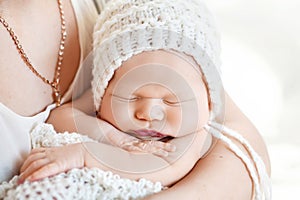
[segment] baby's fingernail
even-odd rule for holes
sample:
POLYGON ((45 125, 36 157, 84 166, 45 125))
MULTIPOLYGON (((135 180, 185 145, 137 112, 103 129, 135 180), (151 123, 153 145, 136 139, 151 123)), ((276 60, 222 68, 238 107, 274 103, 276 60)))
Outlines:
POLYGON ((20 177, 19 178, 17 182, 18 185, 22 184, 24 181, 24 179, 20 177))
POLYGON ((176 146, 172 144, 170 144, 169 147, 169 151, 174 152, 176 150, 176 146))
POLYGON ((31 176, 30 176, 25 179, 31 182, 33 181, 33 177, 31 176))
POLYGON ((169 153, 166 151, 159 150, 161 151, 158 152, 160 156, 167 157, 168 157, 169 153))

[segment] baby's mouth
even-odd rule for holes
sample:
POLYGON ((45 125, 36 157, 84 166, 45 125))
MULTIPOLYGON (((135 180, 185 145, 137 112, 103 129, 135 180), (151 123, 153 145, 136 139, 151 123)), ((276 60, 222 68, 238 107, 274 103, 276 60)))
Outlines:
POLYGON ((166 135, 154 130, 144 129, 141 129, 137 130, 131 130, 129 134, 140 139, 145 140, 160 140, 164 138, 168 137, 168 135, 166 135))

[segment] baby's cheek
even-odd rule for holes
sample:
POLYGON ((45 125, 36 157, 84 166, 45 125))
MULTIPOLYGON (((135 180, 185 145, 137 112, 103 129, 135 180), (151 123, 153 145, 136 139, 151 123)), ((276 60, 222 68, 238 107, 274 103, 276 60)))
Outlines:
POLYGON ((178 108, 176 109, 171 109, 166 111, 165 115, 166 118, 164 126, 165 131, 166 131, 174 137, 178 137, 179 134, 180 136, 180 132, 182 128, 182 122, 183 124, 182 117, 182 113, 180 109, 178 108))
POLYGON ((99 115, 100 119, 101 119, 109 123, 115 127, 119 129, 120 129, 118 120, 123 118, 120 116, 116 115, 118 107, 115 103, 114 104, 111 97, 104 95, 103 99, 102 100, 99 115))
POLYGON ((110 106, 111 106, 109 102, 106 98, 103 98, 103 99, 100 106, 99 112, 99 116, 100 118, 105 120, 107 121, 111 118, 112 118, 111 110, 110 106))
POLYGON ((199 118, 198 122, 198 126, 199 128, 203 128, 204 125, 207 124, 207 123, 209 119, 210 108, 208 100, 205 95, 201 96, 199 94, 199 97, 197 99, 198 115, 199 115, 198 120, 199 118))
POLYGON ((111 109, 112 120, 111 120, 115 126, 117 128, 123 131, 126 130, 128 130, 132 125, 132 113, 130 108, 126 103, 122 102, 114 101, 113 99, 113 103, 111 109))

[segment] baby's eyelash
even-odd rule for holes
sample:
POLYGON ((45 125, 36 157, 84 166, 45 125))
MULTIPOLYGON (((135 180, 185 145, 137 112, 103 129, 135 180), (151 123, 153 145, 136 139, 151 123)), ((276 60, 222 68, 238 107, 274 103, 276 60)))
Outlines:
POLYGON ((129 101, 136 101, 140 99, 140 97, 132 97, 130 98, 124 98, 127 99, 129 101))
POLYGON ((177 101, 163 100, 164 103, 171 106, 181 106, 179 105, 192 101, 196 100, 193 98, 192 99, 188 99, 179 101, 177 101))
POLYGON ((179 101, 172 101, 164 99, 162 99, 163 103, 167 104, 165 105, 175 106, 179 106, 181 102, 179 101))
POLYGON ((129 102, 133 102, 138 100, 139 98, 140 100, 140 97, 136 97, 134 96, 129 98, 123 97, 113 94, 110 95, 113 97, 115 97, 119 100, 129 102))
MULTIPOLYGON (((143 99, 143 97, 133 96, 128 98, 113 94, 111 94, 111 96, 117 98, 117 100, 125 102, 133 102, 137 101, 141 99, 143 99)), ((164 99, 161 99, 164 104, 171 106, 180 106, 181 103, 185 103, 186 102, 194 100, 192 99, 184 100, 180 101, 164 99)), ((147 99, 146 97, 145 99, 147 99)))

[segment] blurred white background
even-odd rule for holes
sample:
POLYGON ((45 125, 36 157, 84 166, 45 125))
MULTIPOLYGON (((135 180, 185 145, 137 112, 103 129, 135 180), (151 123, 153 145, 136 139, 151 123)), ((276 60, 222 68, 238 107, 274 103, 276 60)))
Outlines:
POLYGON ((300 99, 300 49, 300 0, 204 0, 214 15, 216 22, 221 34, 222 56, 222 68, 225 88, 239 106, 253 122, 262 134, 268 146, 271 159, 272 169, 273 195, 273 200, 292 199, 300 199, 300 136, 299 132, 300 126, 300 107, 298 103, 300 99))

